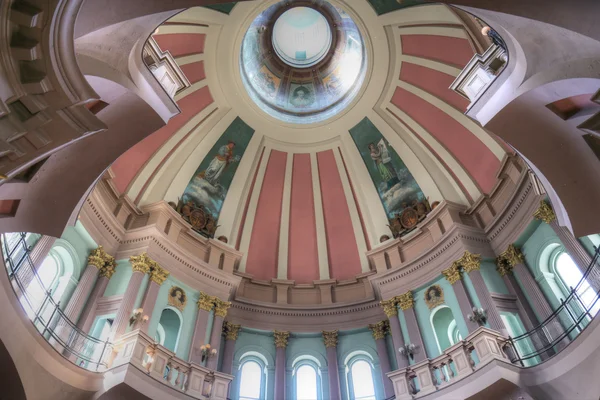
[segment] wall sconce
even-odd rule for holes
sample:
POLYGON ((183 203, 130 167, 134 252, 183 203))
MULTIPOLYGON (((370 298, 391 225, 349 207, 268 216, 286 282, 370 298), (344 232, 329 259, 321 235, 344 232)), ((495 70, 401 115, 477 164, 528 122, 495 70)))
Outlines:
POLYGON ((217 355, 218 352, 217 349, 212 349, 210 344, 205 344, 200 347, 200 350, 202 357, 201 361, 205 361, 205 360, 217 355))
POLYGON ((130 326, 135 325, 133 324, 137 325, 138 323, 145 324, 149 319, 148 315, 143 315, 143 311, 142 307, 137 309, 133 310, 133 314, 130 318, 129 322, 130 326))
POLYGON ((476 323, 480 326, 482 326, 486 323, 487 319, 487 315, 486 312, 487 311, 482 308, 473 307, 472 311, 474 312, 472 314, 468 314, 467 317, 470 321, 476 323))
POLYGON ((398 349, 399 353, 403 356, 412 360, 414 359, 414 354, 416 353, 417 347, 417 346, 411 343, 408 343, 398 349))

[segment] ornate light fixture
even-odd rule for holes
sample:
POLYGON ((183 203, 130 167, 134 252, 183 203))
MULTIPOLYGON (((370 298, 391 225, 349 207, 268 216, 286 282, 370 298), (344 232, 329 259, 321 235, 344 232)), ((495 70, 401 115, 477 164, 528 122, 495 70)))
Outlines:
POLYGON ((487 315, 486 312, 487 311, 482 308, 473 307, 472 311, 474 312, 472 314, 468 314, 467 317, 470 321, 476 323, 480 326, 482 326, 486 323, 487 319, 487 315))
POLYGON ((200 351, 202 356, 202 361, 206 361, 205 360, 217 355, 218 352, 217 349, 213 349, 210 344, 205 344, 200 347, 200 351))
POLYGON ((403 356, 412 360, 414 359, 414 355, 416 352, 417 348, 416 344, 408 343, 398 349, 399 353, 403 356))
POLYGON ((130 318, 129 322, 130 326, 135 325, 139 324, 137 323, 145 324, 148 320, 149 319, 148 315, 143 315, 143 311, 142 307, 137 309, 133 310, 133 314, 130 318))

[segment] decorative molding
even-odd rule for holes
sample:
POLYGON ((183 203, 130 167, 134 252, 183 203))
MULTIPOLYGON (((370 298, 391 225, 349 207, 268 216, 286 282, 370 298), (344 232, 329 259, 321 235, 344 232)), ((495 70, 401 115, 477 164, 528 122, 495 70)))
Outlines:
POLYGON ((323 331, 321 332, 323 337, 324 344, 326 348, 333 347, 337 347, 338 341, 338 330, 333 330, 335 331, 323 331))
POLYGON ((200 292, 200 297, 198 301, 197 302, 197 306, 199 310, 203 310, 209 312, 213 309, 215 302, 215 297, 207 294, 203 292, 200 292))
POLYGON ((453 264, 452 266, 444 270, 442 270, 442 273, 448 282, 452 285, 461 279, 461 276, 459 268, 457 268, 457 266, 453 264))
POLYGON ((537 219, 542 221, 548 224, 556 220, 556 216, 552 208, 545 200, 541 200, 539 208, 534 212, 533 216, 537 219))
POLYGON ((215 303, 215 316, 225 318, 227 314, 228 310, 231 306, 231 302, 225 301, 220 300, 219 298, 215 298, 214 305, 215 303))
POLYGON ((170 273, 166 270, 161 267, 156 263, 155 262, 150 272, 150 278, 151 280, 159 285, 162 285, 167 278, 170 273))
POLYGON ((399 315, 398 314, 396 298, 392 298, 392 299, 380 301, 380 305, 381 305, 385 313, 388 318, 399 315))
POLYGON ((153 262, 150 258, 145 252, 137 256, 130 256, 129 260, 132 266, 133 272, 141 272, 145 274, 149 272, 153 262))
POLYGON ((481 254, 473 254, 468 251, 465 251, 463 256, 459 259, 454 262, 452 266, 457 268, 461 268, 467 273, 480 269, 481 263, 481 254))
POLYGON ((286 331, 274 331, 274 337, 276 348, 286 348, 288 344, 288 339, 290 335, 290 333, 286 331))
POLYGON ((389 324, 388 320, 384 320, 374 324, 369 324, 369 326, 368 326, 372 333, 373 338, 376 340, 384 339, 386 334, 389 330, 389 324))
POLYGON ((414 300, 413 295, 411 291, 405 293, 394 298, 397 301, 398 305, 402 310, 406 310, 411 308, 414 307, 414 300))
POLYGON ((239 333, 241 329, 241 325, 237 325, 232 323, 228 321, 225 321, 223 327, 223 331, 227 340, 233 340, 233 341, 237 340, 239 333))
POLYGON ((515 266, 519 264, 524 263, 524 257, 520 250, 515 247, 512 243, 507 249, 496 258, 497 269, 500 275, 504 276, 512 271, 515 266))

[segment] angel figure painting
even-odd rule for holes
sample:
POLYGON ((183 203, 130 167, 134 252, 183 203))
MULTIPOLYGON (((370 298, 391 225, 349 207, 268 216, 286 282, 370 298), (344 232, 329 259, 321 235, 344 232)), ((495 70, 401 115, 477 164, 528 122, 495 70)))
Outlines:
POLYGON ((201 162, 185 189, 181 199, 183 203, 192 207, 201 207, 208 212, 215 221, 218 219, 224 200, 247 146, 253 135, 254 130, 238 117, 234 120, 217 141, 201 162))
POLYGON ((406 208, 426 200, 425 195, 405 164, 394 149, 370 120, 367 117, 349 131, 361 155, 382 202, 388 218, 393 218, 406 208))

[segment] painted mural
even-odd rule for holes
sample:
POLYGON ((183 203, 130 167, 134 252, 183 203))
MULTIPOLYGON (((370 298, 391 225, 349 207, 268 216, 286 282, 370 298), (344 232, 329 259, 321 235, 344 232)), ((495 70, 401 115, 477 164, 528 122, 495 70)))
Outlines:
POLYGON ((405 209, 411 208, 422 202, 426 201, 424 194, 409 170, 393 148, 368 118, 364 118, 361 122, 351 129, 350 133, 361 155, 382 202, 388 218, 392 219, 405 209))
POLYGON ((238 116, 229 126, 214 145, 202 161, 185 189, 177 209, 193 228, 203 234, 212 237, 217 227, 217 223, 222 206, 241 159, 255 131, 244 122, 238 116))

